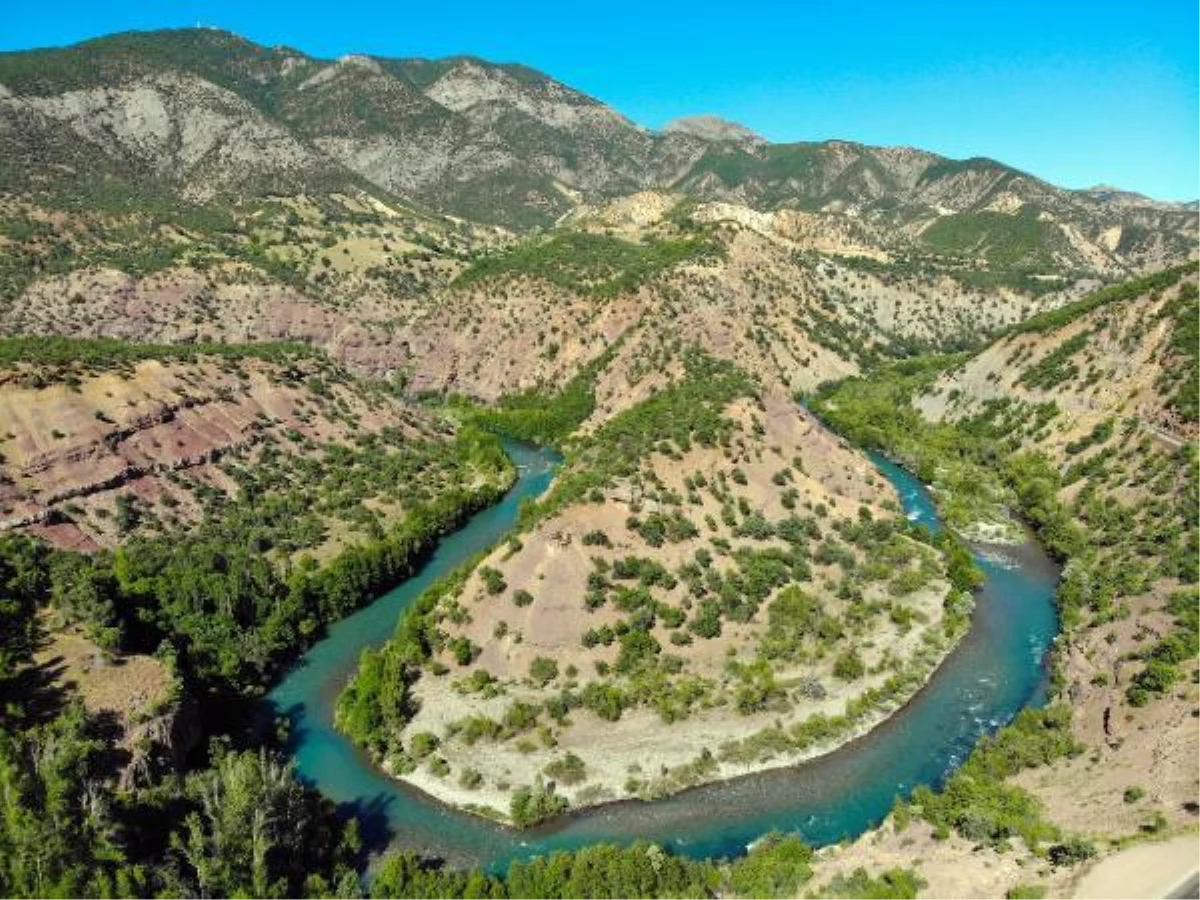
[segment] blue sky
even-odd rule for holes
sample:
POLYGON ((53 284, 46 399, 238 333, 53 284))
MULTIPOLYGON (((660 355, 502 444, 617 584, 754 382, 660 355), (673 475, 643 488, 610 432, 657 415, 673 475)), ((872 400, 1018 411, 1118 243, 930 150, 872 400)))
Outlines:
POLYGON ((1200 197, 1200 73, 1197 0, 1155 0, 1131 3, 1009 0, 793 2, 554 2, 323 2, 159 0, 71 0, 55 3, 12 3, 0 28, 0 48, 59 45, 114 31, 203 24, 228 28, 261 43, 290 45, 317 56, 335 57, 348 52, 432 57, 463 53, 531 65, 616 107, 638 122, 654 128, 679 115, 709 111, 743 123, 775 141, 842 139, 922 147, 955 157, 990 156, 1070 188, 1105 182, 1170 200, 1200 197))

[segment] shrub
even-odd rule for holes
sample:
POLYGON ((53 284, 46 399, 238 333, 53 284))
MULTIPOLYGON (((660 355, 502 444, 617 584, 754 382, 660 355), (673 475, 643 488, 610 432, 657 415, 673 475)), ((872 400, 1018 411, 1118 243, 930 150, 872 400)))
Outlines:
POLYGON ((1075 865, 1095 856, 1096 851, 1094 845, 1088 840, 1078 837, 1073 837, 1066 841, 1052 846, 1048 850, 1048 856, 1052 864, 1057 867, 1075 865))
POLYGON ((855 648, 850 648, 839 656, 833 666, 833 676, 845 681, 854 681, 862 677, 865 673, 865 664, 855 648))
POLYGON ((538 656, 530 663, 529 674, 531 679, 538 687, 543 687, 558 677, 558 666, 554 660, 538 656))
POLYGON ((510 803, 510 818, 516 827, 523 828, 532 826, 562 813, 570 806, 567 799, 555 793, 552 786, 548 787, 539 780, 532 786, 520 788, 513 794, 510 803))
POLYGON ((480 566, 479 573, 489 595, 497 595, 503 592, 507 586, 502 574, 497 570, 488 566, 480 566))
POLYGON ((422 760, 435 750, 440 745, 440 741, 436 735, 428 732, 420 732, 412 736, 410 743, 409 750, 414 759, 422 760))
POLYGON ((473 662, 481 650, 468 638, 462 636, 452 639, 448 646, 456 661, 461 666, 466 666, 473 662))
POLYGON ((885 871, 876 877, 869 876, 865 869, 859 867, 850 876, 840 875, 834 878, 823 892, 823 896, 838 898, 862 898, 866 900, 877 898, 915 898, 919 892, 927 883, 912 870, 903 868, 895 868, 885 871))
POLYGON ((598 546, 611 547, 611 542, 606 533, 598 529, 589 531, 582 536, 582 544, 589 546, 598 546))
POLYGON ((586 780, 586 765, 580 757, 573 753, 568 752, 566 756, 547 765, 543 770, 546 776, 567 785, 573 785, 581 783, 586 780))

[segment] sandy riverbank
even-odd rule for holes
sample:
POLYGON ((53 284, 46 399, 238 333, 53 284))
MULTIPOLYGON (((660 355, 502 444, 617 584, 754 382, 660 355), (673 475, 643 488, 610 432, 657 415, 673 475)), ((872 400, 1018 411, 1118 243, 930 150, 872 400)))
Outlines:
MULTIPOLYGON (((627 712, 618 723, 605 722, 585 712, 576 714, 577 727, 565 732, 555 747, 517 750, 507 744, 478 745, 470 762, 487 776, 483 784, 469 789, 452 776, 440 777, 424 767, 402 774, 390 773, 443 803, 492 818, 505 819, 514 788, 534 782, 546 765, 569 751, 587 757, 587 783, 576 786, 558 785, 558 790, 575 810, 621 800, 661 798, 698 785, 730 780, 771 770, 798 765, 835 752, 877 728, 909 703, 927 684, 962 636, 954 633, 909 662, 924 669, 918 683, 909 695, 899 697, 868 715, 854 727, 833 740, 799 750, 766 750, 753 761, 738 762, 716 756, 709 771, 687 776, 688 769, 706 749, 713 751, 778 724, 787 729, 814 714, 837 716, 856 693, 842 692, 793 712, 792 716, 742 716, 728 708, 715 709, 667 727, 653 710, 640 709, 627 712), (603 753, 595 753, 595 747, 603 745, 603 753)), ((465 764, 462 755, 445 753, 457 770, 465 764)), ((438 695, 445 702, 444 715, 453 710, 449 691, 438 695)), ((882 683, 884 675, 868 679, 871 684, 882 683)))

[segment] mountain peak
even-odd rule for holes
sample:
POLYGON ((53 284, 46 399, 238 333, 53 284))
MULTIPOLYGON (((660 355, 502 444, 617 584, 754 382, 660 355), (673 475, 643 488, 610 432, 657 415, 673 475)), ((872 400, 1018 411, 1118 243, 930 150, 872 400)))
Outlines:
POLYGON ((383 74, 383 69, 379 62, 366 55, 358 54, 350 54, 342 56, 337 60, 339 66, 346 67, 355 67, 367 70, 374 74, 383 74))
POLYGON ((678 118, 666 124, 661 131, 665 133, 673 133, 686 134, 713 142, 742 142, 765 143, 765 139, 747 127, 711 114, 703 114, 678 118))

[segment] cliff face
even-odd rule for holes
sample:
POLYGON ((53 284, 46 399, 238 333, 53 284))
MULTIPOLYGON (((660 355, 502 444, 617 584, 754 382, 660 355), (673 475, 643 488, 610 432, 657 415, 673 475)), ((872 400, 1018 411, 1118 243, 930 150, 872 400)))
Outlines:
POLYGON ((184 771, 187 755, 198 746, 203 736, 196 701, 189 695, 182 692, 146 718, 128 725, 121 743, 129 752, 129 760, 121 770, 119 780, 121 788, 126 790, 154 784, 163 774, 184 771))

